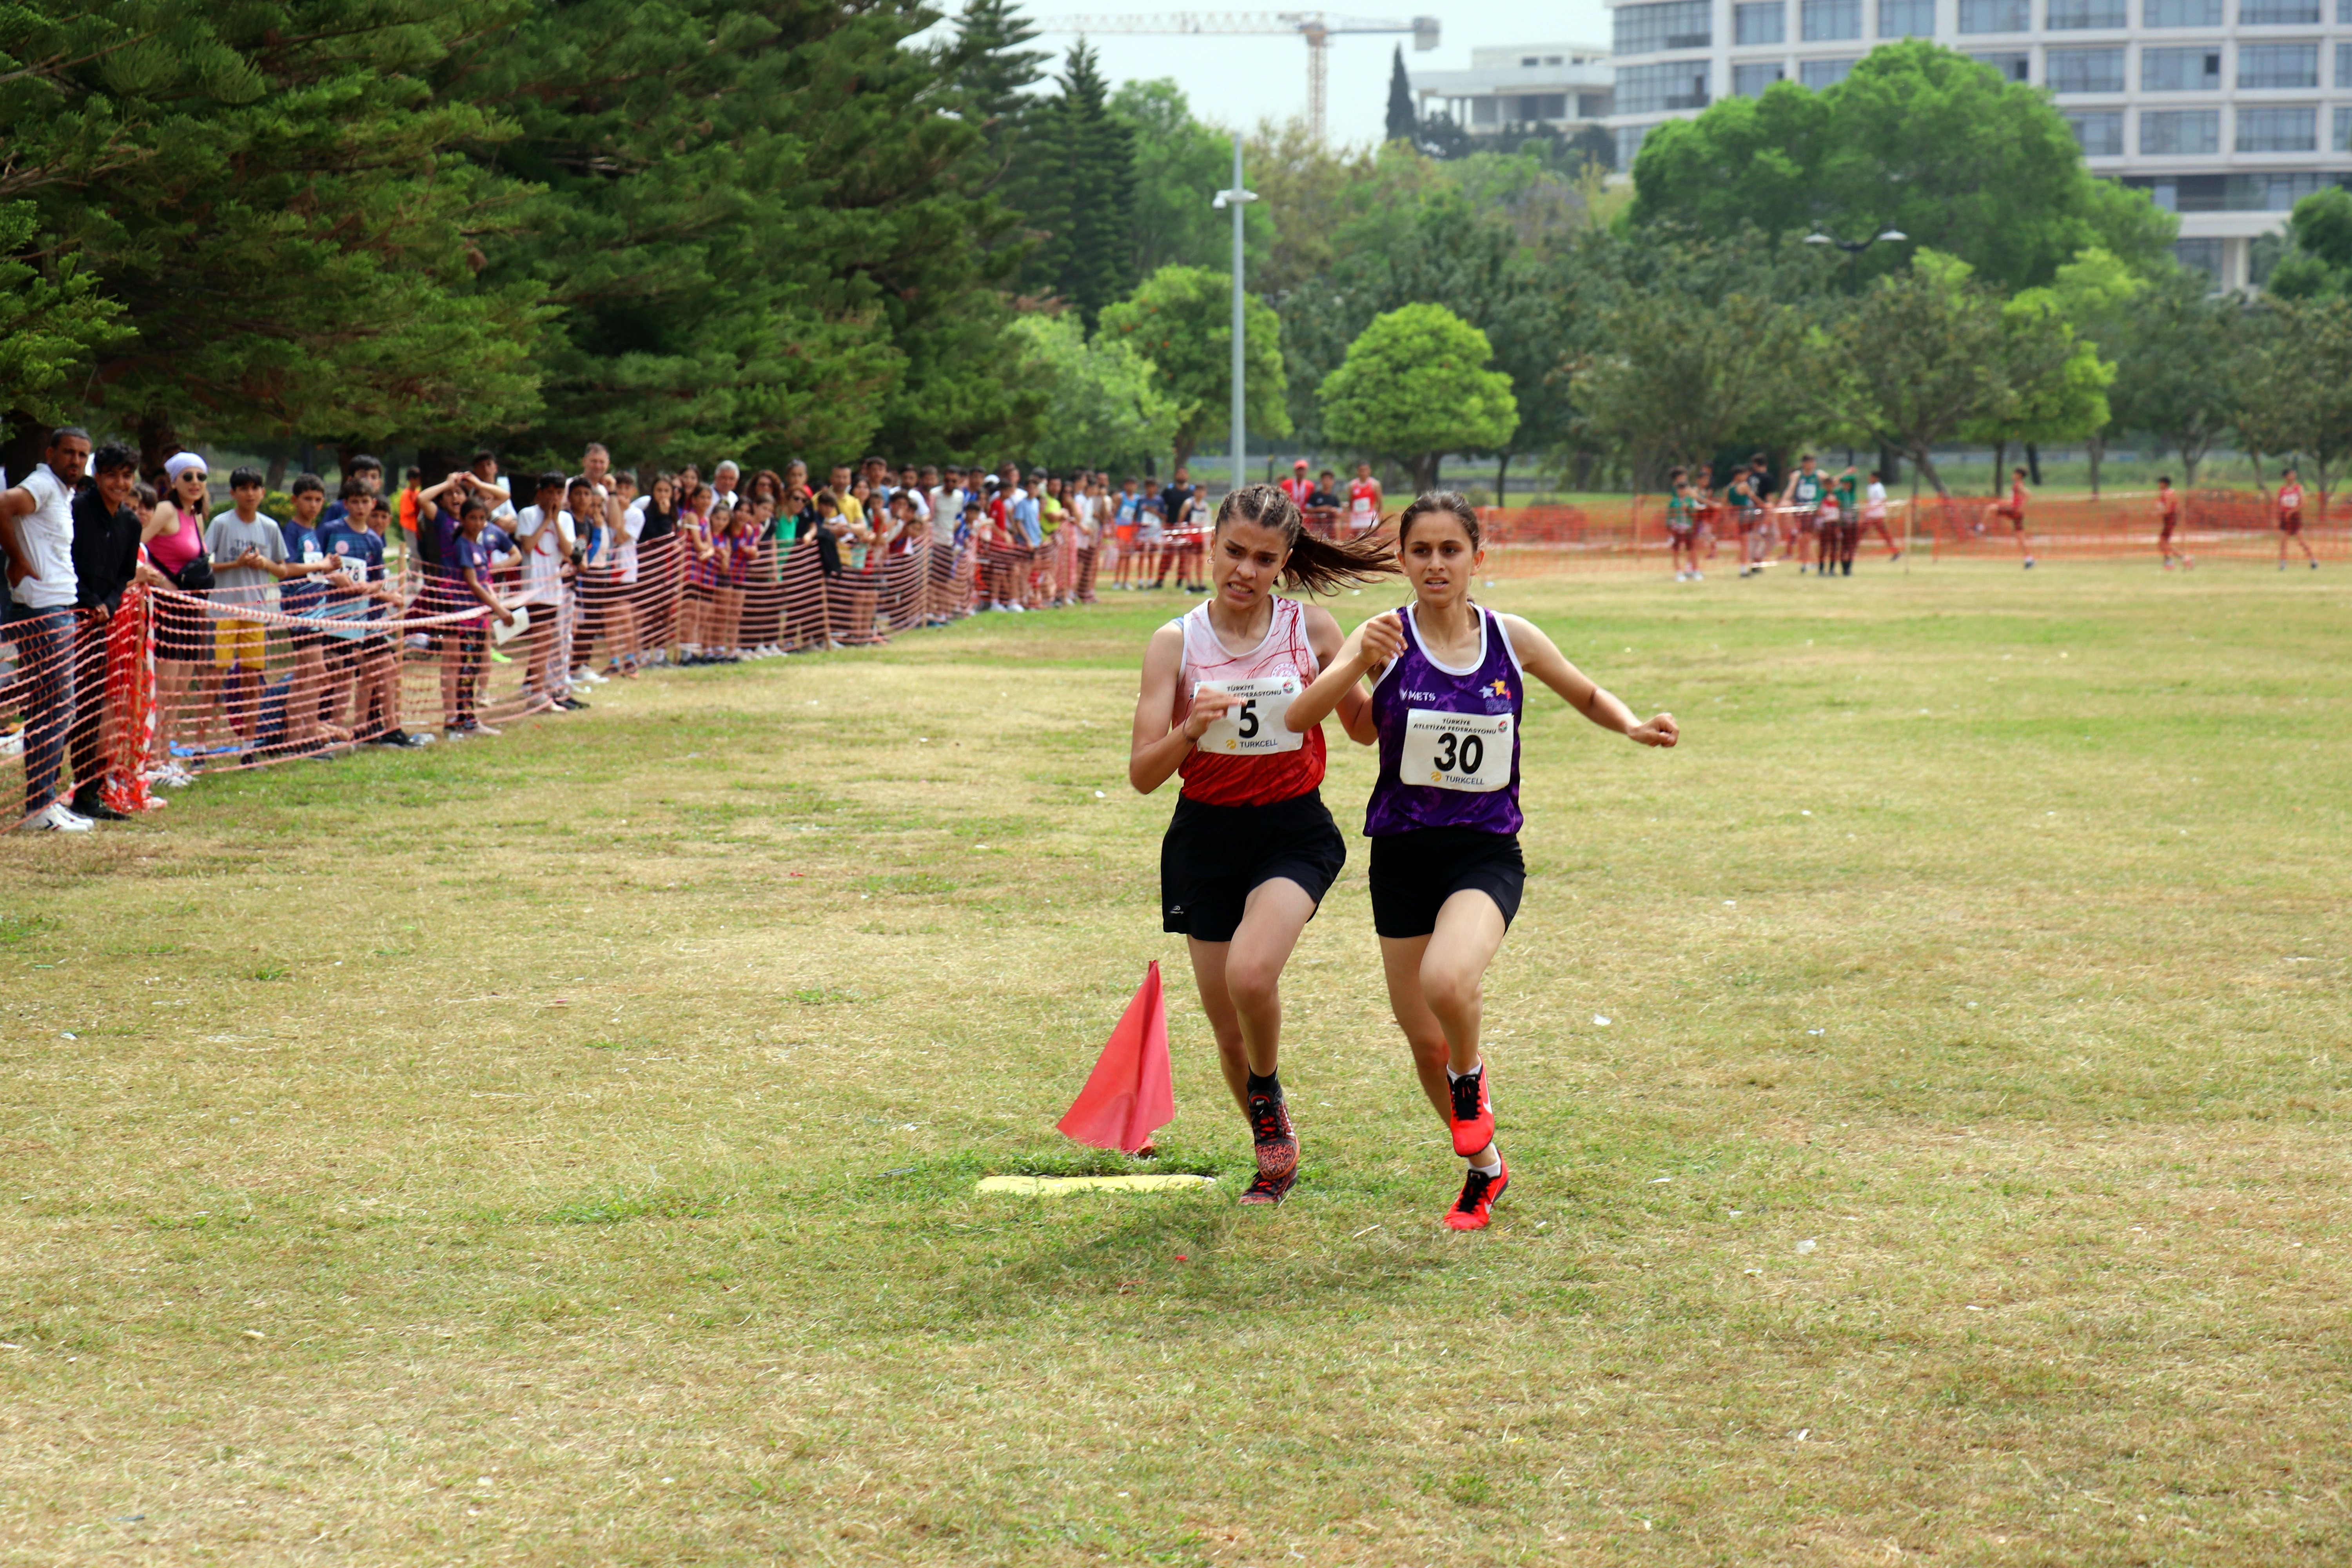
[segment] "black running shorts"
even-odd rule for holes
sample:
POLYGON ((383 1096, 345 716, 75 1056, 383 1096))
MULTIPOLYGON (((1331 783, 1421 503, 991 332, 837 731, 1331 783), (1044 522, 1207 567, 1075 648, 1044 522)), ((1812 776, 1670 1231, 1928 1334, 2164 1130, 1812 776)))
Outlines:
POLYGON ((1465 827, 1437 826, 1372 837, 1370 862, 1370 892, 1377 934, 1383 938, 1412 938, 1432 935, 1440 909, 1454 893, 1470 889, 1486 893, 1500 910, 1507 929, 1522 900, 1526 875, 1517 837, 1465 827))
POLYGON ((1248 894, 1262 883, 1282 878, 1300 885, 1318 905, 1346 863, 1346 845, 1317 790, 1266 805, 1220 806, 1181 796, 1163 840, 1161 858, 1163 930, 1207 942, 1230 942, 1240 922, 1248 894))

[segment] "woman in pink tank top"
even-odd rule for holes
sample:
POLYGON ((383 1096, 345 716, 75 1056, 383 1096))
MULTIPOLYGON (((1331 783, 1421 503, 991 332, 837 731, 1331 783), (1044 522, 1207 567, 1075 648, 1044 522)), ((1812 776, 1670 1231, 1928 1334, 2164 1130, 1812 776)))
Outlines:
MULTIPOLYGON (((175 779, 171 750, 177 721, 187 705, 188 689, 210 663, 203 657, 205 628, 199 608, 168 592, 154 595, 157 713, 152 762, 168 782, 185 782, 184 776, 175 779)), ((152 563, 173 579, 203 551, 205 509, 208 503, 207 469, 204 458, 183 451, 166 462, 167 487, 142 528, 142 541, 152 563)))

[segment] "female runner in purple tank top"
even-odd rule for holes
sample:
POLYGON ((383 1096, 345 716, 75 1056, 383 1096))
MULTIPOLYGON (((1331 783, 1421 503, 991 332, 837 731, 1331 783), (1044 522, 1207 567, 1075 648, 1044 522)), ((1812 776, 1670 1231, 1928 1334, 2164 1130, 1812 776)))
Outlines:
POLYGON ((1417 498, 1399 521, 1399 554, 1415 602, 1364 622, 1284 716, 1292 730, 1318 722, 1366 676, 1373 680, 1369 710, 1343 726, 1357 742, 1379 745, 1380 772, 1367 811, 1371 900, 1393 1013, 1408 1039, 1423 1091, 1451 1129, 1455 1152, 1471 1162, 1464 1187, 1444 1223, 1461 1231, 1484 1228, 1509 1178, 1499 1150, 1480 1043, 1482 980, 1519 905, 1525 877, 1519 846, 1520 719, 1527 679, 1548 685, 1592 722, 1645 746, 1673 747, 1679 732, 1670 713, 1643 721, 1568 661, 1548 637, 1525 619, 1482 609, 1468 595, 1483 557, 1477 513, 1461 495, 1444 491, 1417 498))

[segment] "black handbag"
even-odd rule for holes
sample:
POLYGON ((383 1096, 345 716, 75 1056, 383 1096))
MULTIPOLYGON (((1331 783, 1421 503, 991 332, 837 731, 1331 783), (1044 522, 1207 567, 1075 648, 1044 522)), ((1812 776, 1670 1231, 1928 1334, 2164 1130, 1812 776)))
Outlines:
POLYGON ((214 565, 207 551, 200 551, 178 571, 171 574, 171 581, 182 591, 194 594, 210 592, 216 586, 214 565))

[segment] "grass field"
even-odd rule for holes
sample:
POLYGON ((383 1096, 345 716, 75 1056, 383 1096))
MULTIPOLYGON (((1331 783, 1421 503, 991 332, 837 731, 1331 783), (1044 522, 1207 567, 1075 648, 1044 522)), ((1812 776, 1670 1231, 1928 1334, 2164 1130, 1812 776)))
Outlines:
MULTIPOLYGON (((2334 574, 1948 565, 1905 576, 1872 563, 1852 582, 1506 582, 1495 593, 1633 703, 1681 717, 1683 748, 1645 753, 1530 702, 1528 901, 1487 987, 1501 1136, 1517 1178, 1492 1232, 1459 1237, 1436 1225, 1459 1177, 1385 1017, 1358 851, 1290 968, 1286 1076, 1307 1148, 1302 1185, 1279 1211, 1236 1210, 1246 1147, 1156 902, 1156 841, 1172 801, 1125 790, 1124 749, 1141 640, 1174 599, 969 624, 888 649, 648 678, 577 716, 486 742, 206 781, 145 824, 79 840, 1 838, 0 1559, 12 1563, 2341 1563, 2352 1558, 2352 1189, 2346 583, 2334 574), (1169 965, 1180 1109, 1164 1164, 1220 1173, 1209 1195, 975 1198, 982 1173, 1089 1168, 1052 1130, 1150 957, 1169 965)), ((1345 747, 1326 791, 1354 844, 1370 761, 1345 747)))

